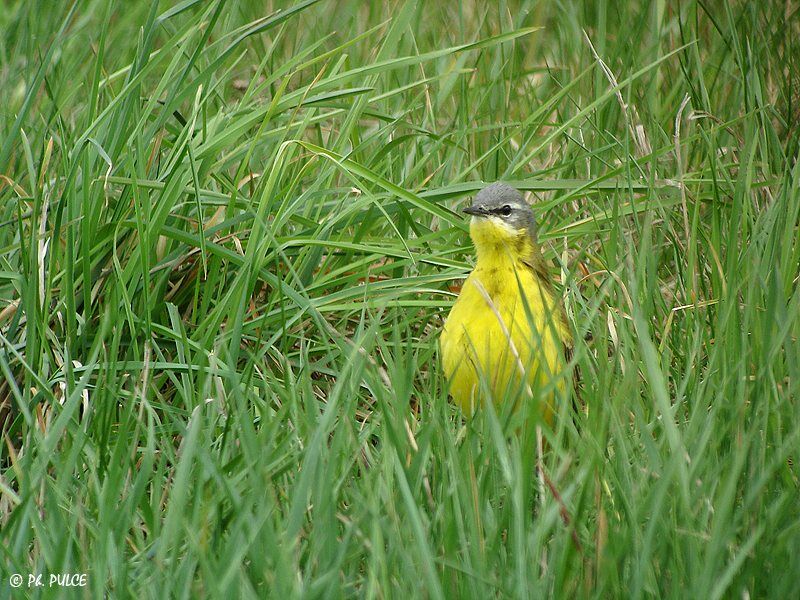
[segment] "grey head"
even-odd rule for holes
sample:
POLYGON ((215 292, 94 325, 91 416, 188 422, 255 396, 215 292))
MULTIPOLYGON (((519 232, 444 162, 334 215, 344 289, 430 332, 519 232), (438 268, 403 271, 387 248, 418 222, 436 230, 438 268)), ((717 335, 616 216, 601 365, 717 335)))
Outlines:
POLYGON ((481 190, 475 197, 471 206, 464 209, 465 213, 477 218, 484 218, 497 219, 514 230, 527 230, 532 239, 536 240, 536 221, 533 212, 519 191, 511 186, 501 182, 497 182, 489 185, 481 190))

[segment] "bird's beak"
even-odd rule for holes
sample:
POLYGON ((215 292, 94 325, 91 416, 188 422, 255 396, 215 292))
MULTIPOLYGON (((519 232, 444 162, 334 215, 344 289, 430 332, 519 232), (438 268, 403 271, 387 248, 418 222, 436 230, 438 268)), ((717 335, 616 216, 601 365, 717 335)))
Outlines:
POLYGON ((482 216, 486 214, 486 210, 482 207, 474 205, 463 209, 463 212, 469 215, 476 216, 482 216))

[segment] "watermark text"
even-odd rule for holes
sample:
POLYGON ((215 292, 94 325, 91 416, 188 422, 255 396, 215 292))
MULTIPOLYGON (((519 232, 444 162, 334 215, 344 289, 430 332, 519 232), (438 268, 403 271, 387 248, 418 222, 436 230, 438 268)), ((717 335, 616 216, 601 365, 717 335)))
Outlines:
POLYGON ((16 573, 9 576, 8 582, 12 588, 52 588, 85 587, 88 583, 88 573, 66 573, 38 574, 30 573, 26 575, 16 573))

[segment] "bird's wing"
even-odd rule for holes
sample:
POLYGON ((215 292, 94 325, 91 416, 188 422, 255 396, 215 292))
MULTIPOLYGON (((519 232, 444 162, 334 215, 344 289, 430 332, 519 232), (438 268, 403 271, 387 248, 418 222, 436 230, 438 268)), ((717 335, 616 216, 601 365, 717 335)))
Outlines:
POLYGON ((554 325, 558 334, 566 349, 572 349, 572 336, 569 327, 562 299, 556 293, 555 287, 551 279, 550 271, 548 262, 540 255, 522 261, 523 265, 532 271, 536 280, 543 286, 547 294, 553 299, 554 305, 554 325))
MULTIPOLYGON (((565 361, 565 365, 569 365, 573 359, 574 346, 572 336, 568 324, 562 298, 557 294, 550 276, 550 270, 548 262, 540 254, 527 260, 522 260, 525 267, 531 269, 537 281, 539 281, 553 300, 556 314, 554 324, 558 334, 563 343, 563 354, 565 361)), ((586 409, 580 394, 582 376, 579 368, 576 364, 573 369, 572 384, 574 392, 573 401, 573 409, 577 411, 586 409)))

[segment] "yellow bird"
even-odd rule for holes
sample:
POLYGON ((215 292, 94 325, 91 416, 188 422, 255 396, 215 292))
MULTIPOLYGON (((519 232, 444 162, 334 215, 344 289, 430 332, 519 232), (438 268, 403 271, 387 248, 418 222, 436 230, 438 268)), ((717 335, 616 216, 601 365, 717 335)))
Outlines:
MULTIPOLYGON (((571 340, 562 305, 555 296, 537 240, 535 215, 518 190, 506 184, 494 183, 480 191, 465 213, 471 215, 470 234, 477 252, 477 264, 467 279, 446 321, 440 340, 444 371, 450 382, 450 394, 465 413, 470 414, 481 404, 488 390, 497 407, 506 398, 515 402, 515 409, 533 393, 544 390, 555 377, 557 388, 564 389, 564 353, 571 340)), ((553 410, 553 386, 546 393, 539 394, 544 418, 550 420, 553 410)))

